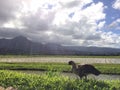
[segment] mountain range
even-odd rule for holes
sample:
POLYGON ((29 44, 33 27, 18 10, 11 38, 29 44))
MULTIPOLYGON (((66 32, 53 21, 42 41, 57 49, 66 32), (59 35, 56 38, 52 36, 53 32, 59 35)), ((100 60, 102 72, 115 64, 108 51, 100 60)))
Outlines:
POLYGON ((92 47, 76 46, 64 46, 59 44, 51 43, 41 44, 43 43, 34 42, 30 40, 23 36, 19 36, 17 37, 16 37, 12 39, 0 39, 0 54, 5 54, 3 55, 9 54, 22 55, 20 54, 35 55, 120 55, 120 49, 114 48, 97 47, 92 47))

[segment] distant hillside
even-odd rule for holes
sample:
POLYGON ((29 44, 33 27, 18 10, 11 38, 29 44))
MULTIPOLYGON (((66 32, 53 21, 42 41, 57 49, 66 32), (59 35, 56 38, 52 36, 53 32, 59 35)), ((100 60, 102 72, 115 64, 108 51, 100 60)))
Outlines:
POLYGON ((29 40, 25 37, 21 36, 17 36, 19 37, 16 37, 12 39, 0 39, 0 54, 37 54, 52 55, 120 55, 120 49, 110 48, 95 47, 91 47, 75 46, 64 46, 57 44, 51 43, 43 44, 35 42, 33 42, 29 40))
POLYGON ((29 40, 25 37, 21 36, 17 37, 16 37, 12 39, 0 39, 0 54, 60 54, 65 53, 62 51, 64 51, 62 47, 61 46, 61 45, 54 44, 48 43, 50 44, 44 44, 33 42, 29 40))

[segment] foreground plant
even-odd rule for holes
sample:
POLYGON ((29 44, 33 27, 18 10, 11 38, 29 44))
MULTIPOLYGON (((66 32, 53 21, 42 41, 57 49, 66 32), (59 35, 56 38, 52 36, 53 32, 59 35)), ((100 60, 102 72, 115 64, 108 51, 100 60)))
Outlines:
POLYGON ((11 86, 18 89, 19 90, 119 90, 120 88, 120 81, 114 81, 114 84, 113 81, 99 81, 91 79, 86 80, 82 79, 83 80, 75 79, 71 79, 68 77, 60 76, 60 74, 58 73, 48 72, 44 74, 40 75, 30 74, 19 73, 10 71, 6 71, 2 70, 0 72, 0 86, 7 88, 7 87, 11 86))

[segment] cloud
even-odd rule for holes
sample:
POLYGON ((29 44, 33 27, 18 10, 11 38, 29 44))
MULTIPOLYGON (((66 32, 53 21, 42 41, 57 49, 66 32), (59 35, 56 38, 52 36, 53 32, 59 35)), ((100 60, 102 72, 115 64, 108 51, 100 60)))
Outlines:
POLYGON ((119 35, 115 34, 111 32, 105 33, 105 31, 102 35, 103 41, 102 39, 102 43, 104 43, 106 47, 114 47, 112 46, 119 48, 119 46, 118 46, 120 42, 120 38, 119 35))
POLYGON ((16 18, 15 13, 19 11, 20 7, 20 2, 21 4, 20 0, 10 0, 4 1, 6 0, 1 0, 0 3, 0 24, 4 24, 2 23, 9 21, 11 19, 15 18, 15 16, 16 18))
POLYGON ((29 16, 24 16, 22 17, 22 21, 24 25, 24 27, 25 27, 32 30, 48 30, 50 25, 51 25, 51 23, 54 17, 54 13, 53 12, 49 12, 49 15, 48 12, 46 14, 44 11, 40 10, 36 13, 34 14, 29 14, 29 16))
POLYGON ((69 18, 68 16, 68 12, 66 12, 70 10, 68 8, 67 11, 58 12, 57 14, 60 15, 60 12, 62 16, 63 14, 64 16, 64 18, 59 19, 60 16, 59 17, 55 17, 57 27, 56 28, 56 32, 61 33, 59 34, 64 35, 71 36, 72 38, 71 40, 79 41, 80 39, 80 41, 87 40, 100 40, 101 38, 100 34, 98 34, 96 30, 98 26, 97 25, 96 21, 97 21, 101 20, 105 18, 105 14, 103 12, 104 8, 102 3, 96 3, 98 4, 93 4, 85 9, 84 10, 80 9, 77 10, 79 11, 74 12, 74 14, 72 18, 69 18), (99 9, 94 9, 92 8, 96 8, 99 7, 99 9))
POLYGON ((108 25, 108 29, 111 30, 112 29, 116 30, 120 30, 120 19, 118 19, 114 21, 108 25))
POLYGON ((98 29, 102 29, 105 25, 106 21, 105 23, 105 20, 98 23, 98 29))
POLYGON ((83 0, 85 1, 79 0, 68 0, 70 1, 65 0, 61 0, 59 1, 62 6, 62 7, 67 8, 73 8, 78 6, 81 7, 86 6, 84 5, 94 2, 91 0, 83 0))
POLYGON ((58 43, 64 45, 76 45, 83 46, 81 45, 88 46, 105 46, 116 47, 116 45, 119 45, 120 37, 116 34, 108 32, 103 32, 105 31, 101 30, 104 26, 106 22, 105 20, 106 16, 105 12, 104 11, 105 7, 103 3, 102 2, 94 3, 93 0, 42 0, 22 0, 22 2, 19 1, 21 0, 8 0, 8 2, 3 1, 0 1, 0 37, 4 37, 9 38, 21 35, 25 36, 32 40, 36 42, 45 43, 58 43), (13 2, 11 3, 7 3, 9 2, 13 2))
POLYGON ((114 9, 116 9, 120 10, 120 0, 116 0, 113 5, 112 5, 114 9))
POLYGON ((26 31, 24 30, 20 29, 22 30, 18 29, 8 28, 0 28, 0 38, 12 38, 18 36, 26 34, 24 32, 26 31))

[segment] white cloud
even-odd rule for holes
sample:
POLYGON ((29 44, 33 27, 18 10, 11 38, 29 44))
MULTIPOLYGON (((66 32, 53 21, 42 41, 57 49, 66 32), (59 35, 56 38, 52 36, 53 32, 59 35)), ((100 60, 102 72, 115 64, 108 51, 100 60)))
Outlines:
POLYGON ((120 0, 116 0, 113 5, 113 8, 116 9, 120 10, 120 0))
POLYGON ((102 11, 104 11, 104 7, 103 3, 99 2, 100 3, 94 4, 94 3, 90 6, 84 10, 83 10, 82 14, 87 17, 90 19, 88 20, 99 21, 97 20, 105 19, 105 13, 102 11))
POLYGON ((105 21, 101 21, 100 23, 99 21, 98 28, 98 29, 102 29, 104 26, 106 22, 105 21))
POLYGON ((120 18, 114 21, 110 24, 108 25, 108 29, 120 30, 120 18))
MULTIPOLYGON (((120 36, 117 35, 112 33, 101 31, 102 27, 104 27, 105 23, 106 14, 104 13, 104 9, 106 8, 102 2, 94 3, 93 0, 30 0, 22 0, 22 3, 14 2, 15 5, 15 3, 20 4, 20 11, 16 13, 16 12, 16 8, 15 10, 13 6, 12 13, 14 13, 15 11, 15 14, 11 14, 10 18, 13 16, 15 16, 15 18, 5 20, 2 21, 4 22, 0 28, 0 36, 8 37, 12 37, 18 35, 25 35, 25 36, 30 38, 31 40, 43 43, 50 43, 48 42, 59 43, 65 45, 70 45, 99 46, 107 46, 116 47, 116 45, 119 45, 120 41, 120 36), (72 17, 70 17, 71 12, 72 13, 72 17)), ((7 8, 4 11, 10 10, 7 8)), ((13 0, 11 1, 15 1, 17 0, 13 0)), ((6 4, 6 6, 4 8, 8 6, 6 4)), ((0 14, 1 16, 1 12, 0 10, 0 14)), ((118 19, 117 22, 119 21, 118 19)))
POLYGON ((104 46, 109 47, 118 47, 116 48, 120 47, 116 45, 120 45, 120 39, 119 35, 115 34, 111 32, 107 32, 109 33, 103 33, 102 36, 103 40, 101 40, 104 45, 104 46))

